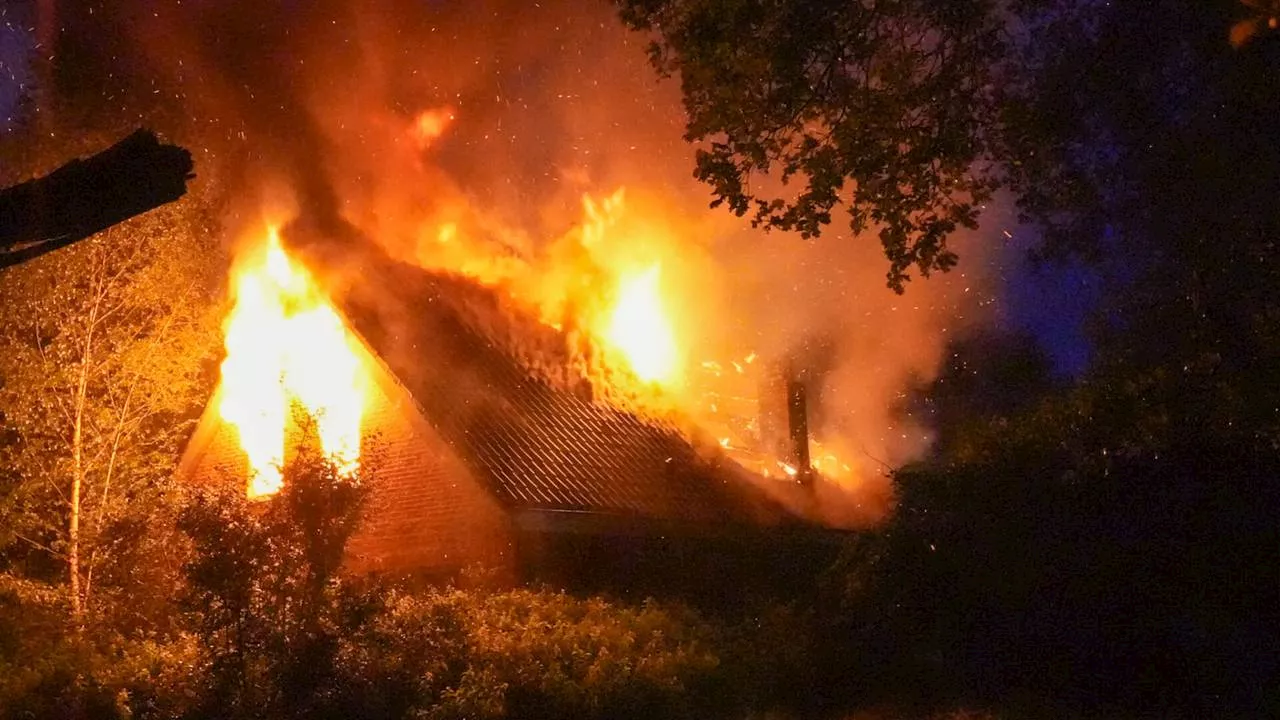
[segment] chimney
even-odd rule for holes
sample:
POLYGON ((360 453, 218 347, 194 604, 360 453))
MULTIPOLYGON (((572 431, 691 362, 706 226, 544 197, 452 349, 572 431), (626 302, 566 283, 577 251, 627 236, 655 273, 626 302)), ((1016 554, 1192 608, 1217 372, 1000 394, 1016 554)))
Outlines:
POLYGON ((805 486, 813 480, 808 438, 807 382, 802 372, 798 372, 794 362, 776 361, 768 364, 761 378, 759 394, 759 428, 763 447, 796 470, 795 479, 805 486))
POLYGON ((807 392, 805 381, 793 371, 787 377, 787 410, 789 437, 789 459, 797 471, 797 480, 808 487, 813 481, 809 447, 807 392))

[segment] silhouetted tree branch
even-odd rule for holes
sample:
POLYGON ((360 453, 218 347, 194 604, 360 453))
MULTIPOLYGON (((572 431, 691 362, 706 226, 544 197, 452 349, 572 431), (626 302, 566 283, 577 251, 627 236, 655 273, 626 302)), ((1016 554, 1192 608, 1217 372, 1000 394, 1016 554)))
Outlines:
POLYGON ((161 144, 152 131, 139 129, 111 147, 89 158, 73 160, 50 174, 0 191, 0 267, 15 265, 76 242, 132 217, 178 199, 186 193, 186 182, 193 177, 193 162, 189 151, 177 146, 161 144))

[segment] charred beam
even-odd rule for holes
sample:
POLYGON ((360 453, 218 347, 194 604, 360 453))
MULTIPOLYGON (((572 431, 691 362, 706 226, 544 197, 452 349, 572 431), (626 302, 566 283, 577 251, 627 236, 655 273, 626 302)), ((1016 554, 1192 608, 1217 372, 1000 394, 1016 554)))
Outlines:
POLYGON ((15 265, 76 242, 121 222, 182 197, 186 192, 186 182, 194 177, 191 153, 182 147, 161 144, 154 133, 140 129, 111 147, 89 158, 73 160, 47 175, 0 191, 0 267, 15 265))

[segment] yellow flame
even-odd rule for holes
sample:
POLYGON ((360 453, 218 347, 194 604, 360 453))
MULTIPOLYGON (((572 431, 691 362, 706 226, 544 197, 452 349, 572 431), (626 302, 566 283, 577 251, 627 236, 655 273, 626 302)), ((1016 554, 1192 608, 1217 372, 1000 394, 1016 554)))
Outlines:
POLYGON ((281 476, 291 404, 297 402, 313 418, 323 452, 345 472, 354 471, 358 467, 362 421, 365 404, 361 366, 352 339, 339 315, 305 271, 293 263, 280 245, 277 228, 270 228, 266 242, 239 268, 235 280, 235 305, 225 324, 226 358, 222 365, 221 417, 236 428, 250 467, 248 494, 253 498, 278 492, 282 484, 281 476))
POLYGON ((635 374, 643 381, 661 383, 672 380, 678 368, 678 354, 673 330, 666 314, 660 290, 660 266, 655 264, 644 272, 623 279, 620 284, 617 303, 612 312, 606 338, 613 347, 624 355, 635 374))

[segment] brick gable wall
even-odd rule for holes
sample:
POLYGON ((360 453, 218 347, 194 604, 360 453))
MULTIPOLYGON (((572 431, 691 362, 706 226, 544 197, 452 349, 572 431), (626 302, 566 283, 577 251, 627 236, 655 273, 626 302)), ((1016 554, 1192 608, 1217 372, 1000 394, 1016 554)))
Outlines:
POLYGON ((473 566, 487 567, 510 577, 513 569, 512 531, 506 513, 427 422, 402 388, 384 376, 381 387, 392 387, 374 402, 366 423, 370 427, 374 484, 363 530, 349 548, 355 565, 391 572, 449 576, 473 566))
MULTIPOLYGON (((363 526, 348 547, 349 565, 358 572, 384 572, 447 580, 472 567, 484 568, 503 580, 514 576, 513 530, 507 514, 422 416, 408 394, 379 363, 366 354, 366 366, 373 368, 374 385, 365 418, 366 436, 363 457, 367 458, 371 488, 363 526)), ((216 394, 189 450, 181 471, 192 482, 233 482, 246 485, 247 462, 233 427, 216 419, 216 394)))

